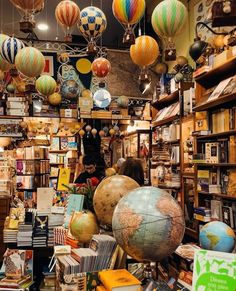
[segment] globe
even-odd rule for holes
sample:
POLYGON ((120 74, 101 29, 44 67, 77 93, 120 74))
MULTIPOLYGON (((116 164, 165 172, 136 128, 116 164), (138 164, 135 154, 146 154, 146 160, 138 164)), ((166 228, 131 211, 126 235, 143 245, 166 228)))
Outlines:
POLYGON ((80 242, 82 243, 86 243, 90 242, 91 239, 94 234, 98 234, 99 233, 99 229, 97 223, 97 221, 95 215, 91 212, 86 210, 86 211, 81 212, 77 212, 75 211, 72 216, 70 223, 70 231, 73 236, 80 242))
POLYGON ((103 224, 111 226, 112 222, 112 218, 115 207, 121 198, 125 195, 130 191, 134 189, 139 187, 139 184, 134 180, 129 177, 122 175, 113 175, 102 180, 102 181, 98 186, 94 194, 93 200, 93 204, 95 212, 99 221, 103 224))
POLYGON ((213 221, 208 223, 203 226, 200 232, 200 236, 199 238, 201 247, 205 249, 210 250, 224 252, 232 252, 235 246, 236 242, 236 237, 234 231, 226 224, 220 221, 213 221))
POLYGON ((66 80, 68 81, 64 81, 61 86, 61 94, 64 99, 75 99, 79 96, 80 92, 80 88, 78 83, 74 80, 66 80))
POLYGON ((173 253, 182 241, 184 235, 185 225, 183 213, 181 208, 175 199, 167 192, 159 188, 147 186, 149 187, 141 187, 130 192, 119 201, 116 207, 113 215, 112 224, 113 233, 117 242, 126 253, 138 261, 142 262, 149 261, 159 261, 173 253))

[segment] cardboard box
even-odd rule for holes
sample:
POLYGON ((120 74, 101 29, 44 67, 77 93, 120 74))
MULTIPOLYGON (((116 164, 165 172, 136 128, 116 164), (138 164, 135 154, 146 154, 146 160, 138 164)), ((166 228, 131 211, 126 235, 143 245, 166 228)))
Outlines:
POLYGON ((233 57, 232 49, 231 48, 227 50, 226 50, 219 54, 214 57, 213 68, 214 68, 218 67, 222 65, 226 62, 231 58, 233 57))

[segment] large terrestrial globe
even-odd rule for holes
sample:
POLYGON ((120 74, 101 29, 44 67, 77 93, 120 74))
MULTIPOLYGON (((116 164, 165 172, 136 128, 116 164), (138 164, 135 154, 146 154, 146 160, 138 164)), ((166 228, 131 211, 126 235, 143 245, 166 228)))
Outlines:
POLYGON ((80 94, 80 87, 78 83, 74 80, 67 80, 63 82, 60 89, 62 91, 60 92, 64 100, 65 99, 76 99, 80 94))
POLYGON ((213 221, 208 223, 203 226, 200 232, 200 239, 199 237, 201 247, 205 249, 210 250, 224 252, 232 252, 235 246, 236 242, 236 237, 233 230, 226 224, 220 221, 213 221))
POLYGON ((111 226, 113 213, 116 206, 120 199, 124 196, 130 191, 139 187, 139 185, 136 181, 131 178, 127 176, 121 175, 113 175, 102 180, 102 181, 98 186, 94 194, 93 200, 93 204, 95 212, 100 223, 111 226))
POLYGON ((150 261, 159 261, 173 253, 182 241, 184 235, 185 225, 182 209, 174 198, 170 194, 163 190, 155 187, 141 187, 130 192, 120 200, 115 209, 113 216, 112 223, 113 233, 118 243, 128 255, 141 262, 150 261))

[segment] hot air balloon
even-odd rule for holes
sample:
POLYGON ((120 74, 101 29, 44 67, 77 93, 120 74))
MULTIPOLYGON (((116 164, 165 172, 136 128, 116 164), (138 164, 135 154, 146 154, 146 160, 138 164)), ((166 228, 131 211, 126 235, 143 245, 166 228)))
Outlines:
POLYGON ((11 64, 14 64, 15 62, 15 58, 18 52, 25 47, 23 42, 16 38, 12 37, 9 37, 3 41, 1 46, 0 47, 0 53, 3 59, 4 60, 11 64))
POLYGON ((37 79, 36 82, 36 90, 40 93, 45 96, 48 96, 54 93, 56 89, 57 85, 56 81, 50 76, 46 75, 43 75, 37 79))
POLYGON ((113 13, 115 17, 121 24, 125 29, 125 33, 123 39, 123 43, 134 44, 135 40, 135 38, 133 30, 136 24, 140 21, 143 16, 145 12, 145 6, 146 8, 145 0, 113 0, 112 9, 113 9, 113 13))
POLYGON ((80 22, 79 27, 80 31, 85 38, 88 42, 88 47, 87 51, 92 54, 97 52, 96 47, 96 41, 102 34, 105 31, 107 24, 106 16, 102 10, 94 6, 90 6, 83 9, 80 14, 80 22))
POLYGON ((184 4, 177 0, 165 0, 163 1, 157 5, 152 14, 151 23, 152 21, 152 26, 157 35, 167 40, 167 44, 173 44, 173 42, 172 38, 180 33, 183 29, 186 23, 187 19, 187 10, 184 4))
POLYGON ((32 32, 32 30, 35 26, 34 15, 39 12, 43 10, 44 6, 44 0, 10 0, 13 5, 17 8, 22 18, 20 22, 20 30, 26 33, 32 32))
POLYGON ((16 54, 15 62, 16 68, 24 75, 28 77, 33 78, 39 76, 42 72, 45 66, 45 59, 42 53, 37 49, 33 47, 26 47, 19 51, 17 55, 16 54))
POLYGON ((58 22, 61 25, 65 32, 65 41, 71 41, 72 37, 71 34, 76 24, 79 22, 80 18, 80 10, 77 4, 74 2, 70 0, 62 0, 57 6, 55 11, 55 15, 58 22))
POLYGON ((96 59, 95 59, 92 64, 92 66, 91 68, 94 75, 99 78, 105 78, 110 71, 111 69, 111 65, 109 61, 105 58, 101 57, 96 59))

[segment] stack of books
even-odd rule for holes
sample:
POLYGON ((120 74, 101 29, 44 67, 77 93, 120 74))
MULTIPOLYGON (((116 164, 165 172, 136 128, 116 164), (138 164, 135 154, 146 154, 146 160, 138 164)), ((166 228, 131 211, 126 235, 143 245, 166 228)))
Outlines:
POLYGON ((18 230, 16 229, 12 230, 14 229, 4 229, 3 232, 3 239, 4 243, 17 243, 17 236, 18 230))
POLYGON ((32 225, 28 224, 20 223, 18 227, 17 241, 17 245, 18 247, 25 246, 32 246, 32 237, 33 229, 32 225))
POLYGON ((211 220, 211 209, 209 209, 205 207, 195 207, 194 210, 194 218, 197 220, 204 222, 210 222, 211 220))
POLYGON ((48 238, 47 245, 51 247, 54 246, 54 228, 63 224, 64 220, 64 214, 51 214, 49 215, 48 232, 48 238))
POLYGON ((35 221, 33 235, 33 247, 45 247, 47 246, 48 228, 48 216, 44 215, 38 215, 35 217, 35 221))
POLYGON ((29 116, 29 104, 26 98, 27 97, 8 97, 6 105, 7 107, 6 111, 7 115, 18 116, 29 116))
POLYGON ((158 112, 153 121, 153 122, 157 122, 162 120, 165 119, 178 115, 179 115, 180 111, 180 106, 179 102, 177 102, 173 104, 158 111, 158 112))

